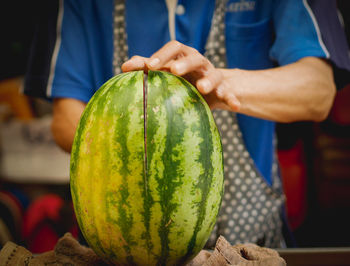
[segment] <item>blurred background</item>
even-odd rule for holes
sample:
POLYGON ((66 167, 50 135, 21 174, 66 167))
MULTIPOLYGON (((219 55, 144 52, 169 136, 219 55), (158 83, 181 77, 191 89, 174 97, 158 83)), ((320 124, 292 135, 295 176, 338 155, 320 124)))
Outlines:
MULTIPOLYGON (((24 245, 32 251, 38 253, 53 249, 58 238, 68 231, 77 236, 77 228, 71 203, 69 187, 69 155, 58 148, 53 141, 50 129, 52 114, 51 102, 27 97, 20 93, 22 81, 24 76, 37 14, 44 11, 43 1, 17 1, 1 1, 0 6, 0 176, 0 248, 8 240, 24 245)), ((303 122, 277 125, 278 154, 281 165, 282 178, 287 198, 287 207, 288 219, 298 247, 350 247, 350 84, 338 92, 331 112, 328 118, 322 123, 303 122)), ((349 43, 350 35, 350 2, 345 0, 338 1, 349 43)))

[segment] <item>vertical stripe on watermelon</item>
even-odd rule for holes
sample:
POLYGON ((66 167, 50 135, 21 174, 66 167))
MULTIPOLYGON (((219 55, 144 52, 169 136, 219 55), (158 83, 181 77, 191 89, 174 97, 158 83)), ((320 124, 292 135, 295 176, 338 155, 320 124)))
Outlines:
POLYGON ((90 204, 91 201, 85 197, 91 195, 91 186, 93 184, 90 180, 89 172, 91 172, 90 164, 83 162, 89 159, 89 155, 87 155, 87 145, 83 145, 91 142, 91 128, 94 124, 94 117, 92 114, 96 113, 96 109, 100 106, 91 103, 103 95, 106 94, 111 86, 122 77, 116 76, 104 84, 94 95, 91 100, 87 105, 78 126, 74 140, 71 153, 70 178, 72 197, 77 218, 80 227, 85 237, 89 242, 93 241, 95 244, 96 252, 105 257, 104 253, 106 253, 101 245, 99 245, 99 240, 97 230, 91 213, 87 212, 91 211, 90 204), (82 217, 88 221, 82 222, 82 217))
POLYGON ((150 218, 152 226, 150 229, 153 238, 160 237, 156 247, 155 253, 160 255, 159 263, 164 266, 167 262, 166 259, 170 257, 169 240, 169 235, 171 227, 171 213, 178 207, 178 203, 171 202, 176 186, 181 185, 182 178, 177 175, 176 172, 179 162, 172 160, 172 153, 175 145, 181 141, 183 131, 176 132, 175 127, 182 128, 183 121, 177 121, 172 104, 165 104, 170 97, 172 92, 169 87, 169 79, 162 79, 157 72, 149 72, 148 91, 147 118, 147 138, 146 142, 147 148, 147 170, 150 187, 149 191, 151 196, 155 201, 151 208, 151 216, 150 218))
MULTIPOLYGON (((197 111, 199 119, 191 125, 193 131, 194 127, 200 137, 201 141, 198 145, 199 153, 199 160, 203 166, 204 171, 200 173, 199 179, 197 185, 201 192, 201 198, 198 207, 197 217, 198 217, 192 237, 188 244, 186 257, 197 253, 201 250, 214 226, 219 208, 221 204, 221 198, 217 195, 223 195, 223 179, 221 178, 223 174, 223 165, 221 143, 221 139, 209 107, 203 103, 204 101, 199 93, 186 80, 179 78, 192 100, 193 105, 193 109, 197 111)), ((190 115, 184 119, 191 122, 191 115, 190 115)), ((188 105, 186 104, 185 110, 187 111, 188 105)), ((182 159, 186 160, 186 157, 182 159)))
MULTIPOLYGON (((77 205, 88 206, 93 213, 83 215, 88 219, 94 219, 89 222, 89 226, 96 229, 86 239, 97 239, 88 243, 93 246, 100 246, 98 250, 103 253, 107 250, 116 250, 115 254, 108 254, 108 257, 127 258, 124 263, 133 264, 134 251, 140 253, 140 251, 131 247, 137 242, 140 246, 139 234, 144 234, 145 230, 141 222, 143 218, 140 214, 144 208, 140 204, 142 197, 140 188, 143 184, 144 174, 144 167, 143 163, 144 153, 143 116, 143 71, 124 74, 109 86, 105 86, 106 93, 99 95, 90 114, 88 106, 86 112, 92 122, 84 121, 85 128, 82 135, 90 139, 83 139, 80 146, 79 159, 81 166, 77 171, 80 178, 80 183, 73 186, 84 189, 85 199, 80 196, 82 203, 77 205), (104 192, 108 186, 108 192, 106 196, 104 192), (108 243, 103 239, 111 239, 108 243)), ((88 234, 87 229, 82 231, 88 234)))
POLYGON ((212 209, 213 199, 209 197, 209 191, 212 186, 217 186, 221 195, 223 186, 222 173, 222 162, 218 161, 219 165, 218 169, 214 169, 211 160, 214 156, 221 158, 221 150, 213 149, 214 145, 220 144, 220 138, 210 111, 203 103, 200 95, 187 81, 173 75, 155 71, 150 71, 148 84, 147 127, 147 171, 149 175, 150 195, 154 203, 151 210, 151 233, 154 238, 157 232, 160 240, 161 257, 159 261, 163 264, 172 264, 177 262, 172 259, 182 257, 186 260, 202 248, 209 233, 201 230, 203 223, 210 224, 212 230, 220 202, 220 198, 216 209, 212 209), (182 243, 188 243, 185 247, 182 243), (216 180, 214 184, 211 180, 216 180))

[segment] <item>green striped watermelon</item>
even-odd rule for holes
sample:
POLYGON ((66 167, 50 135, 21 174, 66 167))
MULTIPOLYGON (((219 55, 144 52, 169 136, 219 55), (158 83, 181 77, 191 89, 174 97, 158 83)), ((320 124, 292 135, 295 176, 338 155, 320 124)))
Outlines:
POLYGON ((203 248, 215 224, 223 192, 223 164, 221 140, 210 110, 201 96, 193 86, 182 78, 166 72, 150 71, 144 80, 143 70, 117 75, 105 83, 95 94, 88 103, 79 123, 72 148, 70 172, 72 197, 79 226, 86 240, 96 253, 110 263, 125 265, 167 265, 182 264, 192 258, 203 248))

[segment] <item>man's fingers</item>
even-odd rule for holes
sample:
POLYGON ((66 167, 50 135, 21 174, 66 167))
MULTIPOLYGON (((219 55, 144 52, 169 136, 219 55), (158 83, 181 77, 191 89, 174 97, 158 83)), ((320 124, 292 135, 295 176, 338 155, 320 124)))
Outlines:
POLYGON ((134 56, 131 58, 122 65, 121 68, 123 72, 127 72, 135 70, 147 70, 147 68, 146 63, 145 63, 147 59, 144 57, 138 56, 134 56))
POLYGON ((184 75, 191 72, 206 72, 210 69, 214 69, 214 68, 211 64, 208 59, 207 59, 202 55, 194 49, 190 48, 189 48, 186 55, 177 59, 178 60, 173 60, 173 61, 170 67, 171 72, 177 75, 183 76, 184 75))
POLYGON ((203 77, 196 82, 196 86, 199 91, 203 94, 207 94, 211 92, 222 82, 223 78, 223 74, 218 70, 213 67, 208 71, 207 71, 203 77))
POLYGON ((152 70, 158 70, 164 67, 168 62, 181 56, 184 54, 187 47, 179 42, 177 41, 171 41, 166 44, 149 58, 146 63, 147 67, 152 70))
POLYGON ((234 111, 239 111, 241 104, 237 97, 236 96, 229 88, 225 82, 222 82, 216 89, 216 93, 217 97, 225 103, 234 111))

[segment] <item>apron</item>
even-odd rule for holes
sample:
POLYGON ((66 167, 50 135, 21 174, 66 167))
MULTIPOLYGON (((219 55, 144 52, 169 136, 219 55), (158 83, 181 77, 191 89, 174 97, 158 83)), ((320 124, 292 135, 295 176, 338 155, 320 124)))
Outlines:
MULTIPOLYGON (((216 241, 220 235, 224 236, 232 245, 240 243, 253 243, 263 246, 274 248, 280 247, 283 242, 282 227, 282 208, 285 200, 282 189, 282 185, 278 173, 278 167, 276 154, 274 154, 274 160, 272 172, 272 186, 268 185, 256 167, 245 146, 235 113, 224 110, 214 110, 213 115, 220 133, 223 145, 224 165, 224 187, 225 191, 216 224, 206 245, 207 248, 214 247, 216 241)), ((215 67, 227 68, 225 33, 225 9, 227 0, 217 0, 208 39, 206 44, 205 55, 215 67)), ((114 55, 113 60, 114 74, 120 74, 122 63, 128 60, 128 49, 125 22, 125 0, 115 0, 114 17, 114 55)))

